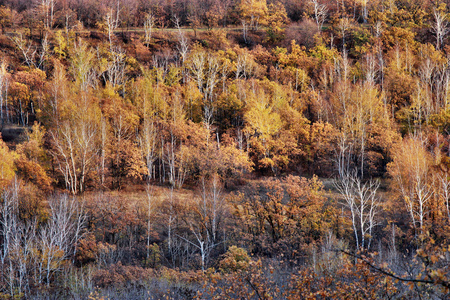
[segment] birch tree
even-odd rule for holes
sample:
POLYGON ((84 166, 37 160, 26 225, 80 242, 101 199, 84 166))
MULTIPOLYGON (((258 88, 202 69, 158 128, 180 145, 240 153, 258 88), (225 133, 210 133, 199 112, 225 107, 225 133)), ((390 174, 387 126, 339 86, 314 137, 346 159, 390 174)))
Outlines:
POLYGON ((429 211, 428 203, 434 193, 430 184, 431 177, 430 176, 431 158, 425 147, 425 140, 421 135, 417 134, 406 138, 393 149, 393 160, 388 166, 388 172, 394 178, 393 188, 398 191, 401 198, 404 202, 407 211, 410 216, 413 228, 421 233, 423 231, 425 219, 429 211))
POLYGON ((319 32, 323 31, 322 30, 323 25, 327 17, 328 11, 326 5, 322 4, 320 4, 318 0, 310 0, 313 6, 314 14, 314 18, 316 22, 319 32))
POLYGON ((54 22, 55 0, 41 0, 40 7, 40 9, 44 19, 44 27, 45 29, 49 29, 53 28, 54 22))
POLYGON ((444 39, 447 34, 448 34, 449 30, 448 25, 449 25, 448 18, 447 14, 442 11, 435 8, 433 11, 434 23, 433 23, 431 28, 434 33, 436 37, 436 49, 440 50, 444 44, 444 39))
POLYGON ((177 30, 178 40, 177 49, 182 59, 182 63, 184 63, 187 57, 189 50, 189 41, 181 27, 179 18, 175 15, 173 21, 177 30))
POLYGON ((113 43, 114 31, 118 28, 119 24, 119 19, 120 11, 118 5, 119 7, 119 2, 117 2, 117 9, 110 9, 106 15, 105 20, 106 25, 107 27, 107 31, 110 48, 112 49, 113 43))
POLYGON ((6 122, 8 121, 7 115, 6 115, 8 103, 7 100, 8 99, 7 94, 9 84, 9 80, 7 75, 6 66, 6 65, 3 61, 0 66, 0 127, 6 122))
POLYGON ((144 36, 144 42, 147 46, 148 47, 150 43, 154 28, 155 24, 155 19, 154 15, 151 12, 146 15, 144 23, 144 31, 145 35, 144 36))
POLYGON ((82 107, 73 113, 73 115, 57 124, 57 127, 49 131, 51 137, 52 145, 51 153, 55 161, 57 171, 62 175, 67 190, 73 194, 82 193, 85 189, 85 184, 90 172, 96 169, 95 163, 98 157, 100 149, 99 139, 100 131, 99 127, 100 119, 100 115, 99 108, 92 104, 82 107))
POLYGON ((447 220, 450 224, 450 179, 448 175, 448 173, 444 172, 442 173, 436 174, 436 179, 435 177, 436 185, 436 191, 437 197, 443 207, 444 211, 444 213, 443 213, 447 219, 447 220))
POLYGON ((266 0, 241 0, 238 6, 242 18, 242 22, 245 28, 247 23, 253 31, 258 30, 259 26, 266 24, 266 20, 268 13, 268 9, 266 0))
POLYGON ((364 183, 363 183, 356 173, 352 174, 347 173, 333 183, 343 199, 342 203, 350 212, 351 221, 356 243, 356 250, 370 249, 373 236, 372 237, 373 230, 377 223, 376 217, 380 210, 380 200, 376 193, 380 185, 380 181, 370 180, 364 183))
POLYGON ((185 242, 191 245, 199 251, 200 255, 201 268, 204 272, 208 265, 211 251, 221 243, 219 236, 222 226, 225 210, 220 179, 218 175, 214 174, 209 181, 203 176, 200 181, 201 185, 200 196, 196 198, 193 207, 193 214, 187 217, 186 221, 193 238, 189 239, 180 236, 185 242))
MULTIPOLYGON (((1 194, 2 203, 0 205, 0 236, 2 240, 2 246, 0 250, 0 265, 2 272, 3 282, 6 282, 8 292, 10 296, 23 295, 27 298, 33 286, 45 284, 50 287, 57 273, 61 272, 66 262, 76 254, 78 241, 83 234, 86 223, 86 216, 82 202, 65 195, 56 195, 48 200, 49 208, 49 214, 47 220, 30 219, 24 220, 20 215, 19 204, 22 200, 22 182, 15 180, 1 194)), ((6 286, 2 285, 2 292, 6 286)))
POLYGON ((49 199, 50 213, 49 221, 40 229, 39 238, 41 242, 37 244, 41 251, 40 262, 43 271, 42 278, 49 286, 53 274, 62 270, 63 262, 76 254, 76 244, 81 236, 86 223, 86 216, 83 210, 83 203, 78 200, 74 197, 70 197, 66 195, 60 196, 49 199))

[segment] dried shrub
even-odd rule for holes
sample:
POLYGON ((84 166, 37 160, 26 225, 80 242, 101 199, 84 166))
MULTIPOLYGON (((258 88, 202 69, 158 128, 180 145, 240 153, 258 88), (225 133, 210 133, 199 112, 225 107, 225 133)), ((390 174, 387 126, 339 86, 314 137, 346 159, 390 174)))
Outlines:
POLYGON ((298 43, 298 44, 307 48, 312 48, 315 44, 315 40, 314 36, 319 33, 316 23, 312 19, 307 18, 297 23, 292 23, 287 27, 285 35, 284 43, 287 47, 293 39, 298 43))

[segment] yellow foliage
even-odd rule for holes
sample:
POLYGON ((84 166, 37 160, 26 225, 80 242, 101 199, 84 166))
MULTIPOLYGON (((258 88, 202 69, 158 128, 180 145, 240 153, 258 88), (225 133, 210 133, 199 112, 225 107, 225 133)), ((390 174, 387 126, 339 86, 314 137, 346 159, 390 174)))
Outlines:
POLYGON ((276 57, 279 63, 283 66, 289 66, 306 70, 311 66, 311 60, 308 56, 304 48, 299 45, 293 39, 290 46, 291 48, 289 54, 286 48, 281 48, 277 47, 273 50, 276 57))
POLYGON ((54 36, 55 41, 55 45, 53 49, 53 51, 60 57, 58 58, 63 58, 67 56, 67 41, 65 37, 63 35, 62 30, 57 30, 54 36))
POLYGON ((279 114, 273 111, 273 105, 270 104, 264 92, 262 92, 258 95, 254 96, 258 99, 249 99, 249 109, 245 115, 245 119, 249 126, 248 130, 253 131, 258 135, 261 134, 263 139, 269 138, 271 135, 275 134, 280 130, 283 125, 279 114))
POLYGON ((275 3, 270 3, 268 7, 267 30, 268 38, 270 42, 276 42, 282 38, 285 30, 285 27, 288 21, 288 18, 286 10, 284 6, 280 1, 275 3))
POLYGON ((9 149, 5 142, 0 138, 0 188, 4 187, 15 177, 15 173, 16 169, 14 163, 18 156, 17 156, 16 152, 9 150, 9 149))
POLYGON ((266 0, 241 0, 238 8, 242 17, 248 21, 256 30, 259 22, 262 26, 266 24, 267 20, 268 9, 266 0))
POLYGON ((224 255, 223 259, 219 262, 220 270, 225 273, 241 271, 245 270, 249 267, 251 259, 246 250, 242 248, 235 246, 231 246, 228 250, 224 255))

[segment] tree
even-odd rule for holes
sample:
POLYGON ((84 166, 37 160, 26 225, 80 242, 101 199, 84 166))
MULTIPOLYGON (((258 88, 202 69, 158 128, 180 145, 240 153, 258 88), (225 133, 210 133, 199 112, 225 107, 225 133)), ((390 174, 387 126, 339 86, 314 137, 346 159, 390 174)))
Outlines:
POLYGON ((419 231, 419 233, 423 233, 425 226, 426 217, 429 212, 429 200, 431 199, 433 192, 430 185, 430 175, 431 157, 425 147, 425 138, 419 134, 407 137, 401 142, 397 144, 393 149, 392 153, 393 161, 388 166, 388 171, 393 180, 392 188, 399 193, 405 204, 407 211, 411 218, 411 222, 414 229, 419 231))
POLYGON ((134 137, 138 124, 139 118, 133 111, 131 106, 127 105, 120 97, 115 96, 108 100, 107 104, 103 107, 105 116, 109 122, 109 142, 107 146, 107 155, 110 165, 110 171, 113 178, 113 186, 120 189, 122 186, 122 181, 124 177, 136 178, 140 178, 147 173, 144 163, 142 159, 142 154, 134 137))
POLYGON ((54 159, 58 172, 62 175, 66 189, 74 195, 85 191, 87 181, 91 179, 92 173, 97 168, 96 164, 100 149, 100 129, 101 111, 94 99, 90 98, 90 95, 80 92, 81 99, 66 99, 61 120, 56 121, 56 127, 52 128, 49 133, 51 137, 52 147, 50 152, 54 159))
POLYGON ((313 6, 314 14, 314 18, 316 22, 319 32, 321 32, 323 25, 327 17, 328 10, 325 4, 320 4, 318 0, 310 0, 313 6))
POLYGON ((19 183, 16 178, 13 182, 2 191, 1 197, 2 201, 1 210, 0 222, 1 234, 1 240, 2 242, 1 247, 0 260, 2 267, 5 265, 7 257, 9 256, 11 249, 12 239, 17 222, 18 200, 19 187, 19 183))
POLYGON ((244 23, 249 25, 253 30, 258 30, 258 25, 266 25, 266 19, 268 11, 266 0, 241 0, 239 4, 238 8, 244 23))
POLYGON ((16 169, 14 163, 17 157, 17 154, 13 151, 9 150, 9 149, 5 142, 1 139, 0 140, 0 187, 4 187, 5 186, 15 177, 15 173, 16 169))
POLYGON ((2 290, 12 296, 17 295, 21 296, 27 293, 30 287, 28 277, 31 272, 30 268, 33 262, 31 257, 33 244, 35 240, 34 224, 26 225, 19 218, 19 208, 18 210, 21 185, 19 181, 16 179, 2 191, 1 198, 2 200, 0 222, 0 232, 2 241, 1 256, 1 267, 4 278, 5 285, 2 290))
POLYGON ((52 178, 47 174, 48 166, 48 161, 49 159, 44 148, 44 136, 46 132, 44 127, 35 122, 30 131, 26 131, 26 141, 16 146, 16 151, 18 156, 15 162, 18 174, 23 180, 31 182, 44 191, 49 191, 51 188, 52 178))
POLYGON ((175 16, 173 21, 177 30, 178 36, 178 42, 177 49, 182 59, 182 63, 184 63, 187 57, 187 55, 189 51, 189 42, 187 37, 186 36, 184 31, 182 31, 179 18, 175 16))
POLYGON ((112 50, 113 43, 113 39, 114 31, 118 28, 120 20, 119 21, 120 12, 119 5, 119 1, 117 1, 117 8, 111 8, 106 15, 105 20, 108 37, 109 41, 110 47, 112 50))
POLYGON ((144 30, 145 34, 144 38, 144 42, 147 46, 148 47, 150 43, 152 35, 155 25, 155 18, 151 12, 147 14, 144 23, 144 30))
POLYGON ((4 6, 0 6, 0 25, 3 35, 5 32, 5 27, 10 27, 12 23, 13 16, 13 12, 11 9, 4 6))
POLYGON ((343 198, 343 204, 350 210, 351 216, 351 220, 356 243, 356 251, 367 249, 370 249, 373 236, 372 235, 374 227, 377 225, 376 216, 380 210, 380 200, 376 194, 380 185, 380 181, 370 180, 364 183, 361 180, 356 174, 349 174, 347 173, 334 182, 335 186, 343 198), (366 239, 368 240, 366 244, 366 239))
POLYGON ((436 49, 440 50, 441 48, 444 44, 444 39, 445 37, 449 31, 447 18, 448 18, 447 14, 442 11, 435 8, 433 11, 434 23, 432 26, 432 31, 435 33, 436 37, 436 49))
POLYGON ((150 263, 151 259, 150 256, 153 255, 153 266, 154 268, 157 262, 155 256, 156 254, 153 250, 157 244, 150 245, 151 237, 157 234, 154 229, 155 225, 155 219, 158 207, 160 203, 156 194, 153 187, 148 183, 146 188, 147 200, 146 206, 147 228, 147 242, 146 246, 147 248, 146 255, 147 263, 150 263))
POLYGON ((48 30, 53 28, 54 23, 54 19, 55 5, 56 1, 54 0, 41 0, 39 9, 41 14, 42 14, 44 24, 44 28, 48 30))
POLYGON ((86 215, 83 207, 83 203, 74 197, 70 197, 66 195, 62 195, 59 197, 49 198, 50 214, 48 222, 40 229, 37 238, 41 241, 36 245, 39 250, 38 263, 41 267, 41 281, 50 285, 53 273, 62 271, 64 261, 75 256, 77 250, 76 246, 83 233, 84 228, 86 225, 86 215))
POLYGON ((7 64, 3 63, 0 66, 0 124, 2 127, 4 123, 9 121, 9 115, 7 97, 8 93, 7 93, 9 85, 9 79, 8 74, 6 70, 6 65, 7 64))
POLYGON ((33 42, 29 40, 23 38, 22 34, 18 35, 10 38, 11 39, 20 53, 22 54, 24 61, 29 67, 33 67, 37 68, 44 69, 46 61, 47 61, 49 53, 49 43, 48 39, 47 34, 41 39, 41 44, 37 46, 33 44, 33 42))
POLYGON ((268 12, 267 23, 268 24, 267 31, 269 38, 270 42, 276 42, 282 39, 288 19, 286 10, 284 6, 281 2, 278 2, 269 4, 268 8, 268 12))
POLYGON ((203 122, 207 129, 210 130, 214 119, 215 109, 215 103, 214 90, 219 81, 220 72, 223 67, 223 62, 222 64, 217 56, 202 50, 203 49, 199 49, 192 52, 187 62, 187 67, 190 72, 191 77, 197 85, 198 91, 203 94, 203 109, 204 113, 203 118, 203 122))
MULTIPOLYGON (((344 56, 340 72, 343 77, 339 83, 335 85, 333 109, 339 112, 334 119, 334 123, 336 127, 340 128, 341 132, 340 140, 338 144, 339 153, 337 161, 339 164, 338 171, 342 172, 344 165, 348 166, 352 164, 357 164, 362 177, 367 173, 367 168, 375 162, 367 160, 371 139, 380 133, 374 130, 379 127, 383 127, 387 129, 390 127, 389 116, 386 111, 382 96, 374 81, 374 62, 373 57, 367 59, 365 74, 367 79, 362 83, 357 83, 353 86, 347 78, 349 69, 346 53, 344 56)), ((392 131, 386 130, 386 135, 392 131)))
POLYGON ((139 139, 140 148, 145 160, 147 169, 147 175, 149 179, 154 179, 156 171, 154 164, 158 156, 157 155, 158 148, 157 147, 159 141, 158 130, 156 122, 154 118, 150 117, 145 117, 141 135, 139 139))
POLYGON ((248 242, 253 253, 277 253, 283 255, 283 257, 295 259, 297 256, 301 256, 310 243, 320 240, 329 229, 335 217, 332 207, 326 207, 323 186, 316 176, 310 179, 293 176, 288 176, 283 180, 271 179, 258 182, 251 186, 243 193, 239 193, 230 199, 237 224, 240 230, 239 238, 248 242))
POLYGON ((343 51, 346 51, 346 32, 351 28, 352 24, 351 20, 349 18, 345 17, 341 18, 340 18, 337 25, 337 29, 338 29, 342 38, 342 47, 343 51))
POLYGON ((450 179, 447 173, 441 173, 436 175, 437 177, 437 189, 436 193, 439 199, 440 202, 441 200, 441 205, 443 205, 444 210, 444 214, 445 214, 449 223, 450 223, 450 179))
POLYGON ((0 237, 2 241, 1 255, 2 283, 6 282, 6 286, 2 284, 1 291, 12 296, 25 296, 29 295, 33 286, 38 285, 45 285, 50 286, 55 279, 54 275, 60 272, 69 259, 73 257, 77 250, 76 245, 84 230, 86 217, 81 203, 75 198, 70 199, 67 195, 59 195, 49 199, 49 209, 46 220, 41 219, 37 216, 31 219, 24 219, 20 217, 19 204, 23 195, 20 181, 16 180, 1 193, 2 202, 0 206, 0 237))
POLYGON ((81 91, 86 92, 91 88, 96 88, 98 74, 94 63, 96 58, 94 52, 84 40, 80 39, 74 43, 74 45, 69 49, 70 63, 71 61, 70 67, 72 77, 73 76, 76 85, 81 91))
POLYGON ((193 237, 191 240, 181 237, 185 241, 199 250, 201 259, 201 267, 202 271, 206 270, 211 252, 222 242, 222 238, 220 236, 223 230, 223 223, 226 210, 222 194, 220 178, 217 174, 213 174, 209 181, 204 177, 200 178, 201 186, 200 197, 197 197, 192 208, 193 214, 192 216, 187 215, 186 223, 193 237))
POLYGON ((254 95, 255 97, 252 102, 249 101, 250 105, 248 110, 244 116, 247 124, 246 130, 252 137, 250 142, 255 149, 257 149, 258 159, 263 167, 270 167, 274 171, 276 167, 276 164, 273 160, 273 153, 271 153, 272 143, 275 136, 280 130, 282 128, 283 124, 279 114, 274 109, 274 104, 270 103, 268 97, 261 91, 259 95, 254 95))
POLYGON ((113 90, 117 90, 121 87, 124 92, 126 80, 127 58, 125 51, 119 46, 111 46, 109 50, 105 54, 105 58, 101 60, 102 64, 101 74, 107 84, 109 84, 113 90))

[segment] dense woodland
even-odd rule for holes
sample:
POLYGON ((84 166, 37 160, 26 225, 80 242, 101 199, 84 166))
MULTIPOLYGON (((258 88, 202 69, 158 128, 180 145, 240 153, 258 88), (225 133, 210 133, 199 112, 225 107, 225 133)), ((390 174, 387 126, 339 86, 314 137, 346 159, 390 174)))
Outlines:
POLYGON ((450 10, 447 1, 415 0, 89 0, 4 0, 0 2, 0 130, 0 299, 33 299, 448 299, 450 295, 450 38, 450 10))

